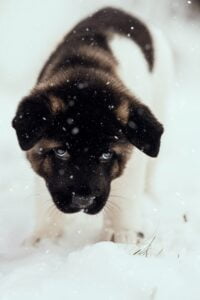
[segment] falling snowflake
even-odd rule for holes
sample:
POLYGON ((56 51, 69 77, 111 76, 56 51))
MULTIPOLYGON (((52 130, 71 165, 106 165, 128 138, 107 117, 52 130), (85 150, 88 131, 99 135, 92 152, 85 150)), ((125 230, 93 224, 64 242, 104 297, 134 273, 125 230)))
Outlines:
POLYGON ((43 148, 41 146, 38 151, 38 154, 42 154, 43 152, 43 148))
POLYGON ((129 121, 128 124, 129 127, 133 129, 136 129, 137 127, 136 123, 132 121, 129 121))
POLYGON ((88 83, 86 82, 82 82, 80 83, 76 86, 80 89, 83 89, 87 87, 88 87, 88 83))
POLYGON ((71 132, 74 136, 75 135, 79 133, 79 128, 75 127, 74 127, 71 132))
POLYGON ((59 175, 63 176, 65 173, 66 172, 62 169, 59 170, 59 175))
POLYGON ((68 118, 67 121, 67 122, 69 125, 73 124, 74 120, 72 118, 68 118))

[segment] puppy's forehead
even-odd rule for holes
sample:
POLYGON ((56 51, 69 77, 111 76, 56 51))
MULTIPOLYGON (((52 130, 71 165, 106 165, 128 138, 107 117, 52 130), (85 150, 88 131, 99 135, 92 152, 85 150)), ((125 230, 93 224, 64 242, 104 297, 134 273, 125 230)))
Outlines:
MULTIPOLYGON (((64 123, 64 124, 57 133, 54 137, 58 142, 63 143, 67 147, 71 154, 77 154, 81 152, 89 153, 98 154, 102 153, 103 151, 107 151, 115 138, 118 139, 116 135, 114 136, 110 133, 109 128, 101 127, 101 124, 96 122, 94 125, 90 120, 86 120, 84 123, 82 119, 82 123, 74 121, 72 124, 68 124, 64 123)), ((71 122, 72 118, 71 117, 67 119, 71 122)))
POLYGON ((96 117, 95 113, 91 115, 83 114, 75 112, 69 110, 57 116, 53 124, 53 128, 50 128, 47 135, 50 140, 57 141, 57 145, 66 145, 71 154, 75 154, 81 152, 99 154, 109 149, 111 144, 112 144, 120 139, 122 135, 122 132, 118 126, 114 124, 114 121, 111 116, 96 117))
POLYGON ((87 144, 104 143, 108 140, 113 138, 113 136, 117 136, 121 133, 120 128, 120 124, 118 120, 116 111, 115 110, 115 106, 109 103, 105 103, 106 100, 101 98, 101 99, 92 98, 90 94, 84 96, 80 95, 74 97, 67 95, 63 96, 56 96, 50 97, 50 101, 52 108, 52 118, 53 116, 52 128, 49 129, 49 136, 53 138, 56 137, 61 139, 67 139, 72 143, 79 142, 87 144))
POLYGON ((100 152, 105 151, 109 147, 113 140, 122 138, 122 121, 126 119, 127 105, 122 105, 122 101, 120 92, 110 84, 102 81, 101 82, 92 80, 88 81, 84 81, 82 77, 82 80, 71 81, 58 88, 52 88, 48 93, 49 102, 53 119, 51 128, 49 128, 47 135, 48 138, 57 139, 57 140, 67 144, 74 152, 81 151, 84 149, 93 149, 94 152, 100 152))

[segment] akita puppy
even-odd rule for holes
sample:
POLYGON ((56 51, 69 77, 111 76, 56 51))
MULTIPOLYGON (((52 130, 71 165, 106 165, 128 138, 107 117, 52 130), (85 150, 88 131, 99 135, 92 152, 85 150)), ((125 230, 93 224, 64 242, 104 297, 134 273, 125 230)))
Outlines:
POLYGON ((91 215, 99 213, 112 197, 112 207, 104 226, 105 239, 120 242, 134 242, 136 234, 134 219, 135 206, 143 194, 147 169, 147 158, 158 156, 163 127, 156 117, 161 118, 162 103, 170 84, 171 69, 171 55, 168 47, 160 32, 145 24, 137 18, 123 11, 113 8, 104 8, 78 23, 66 36, 50 57, 41 72, 36 85, 28 96, 23 99, 19 105, 13 124, 16 131, 20 147, 24 150, 34 170, 43 180, 37 183, 38 188, 45 190, 45 195, 40 189, 38 209, 37 227, 32 239, 33 243, 44 237, 56 237, 62 234, 64 215, 82 211, 91 215), (48 210, 41 202, 51 198, 55 205, 63 214, 48 215, 48 210))

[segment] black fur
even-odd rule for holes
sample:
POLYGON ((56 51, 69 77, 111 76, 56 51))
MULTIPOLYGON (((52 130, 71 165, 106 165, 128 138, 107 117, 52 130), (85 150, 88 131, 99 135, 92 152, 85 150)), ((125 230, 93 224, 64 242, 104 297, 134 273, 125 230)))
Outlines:
POLYGON ((13 126, 16 130, 19 143, 22 150, 27 150, 33 147, 38 140, 44 136, 47 129, 51 123, 51 115, 48 102, 50 101, 43 95, 36 95, 34 96, 26 97, 23 101, 19 106, 16 116, 13 120, 13 126))
POLYGON ((125 131, 124 129, 125 134, 131 143, 139 149, 148 155, 152 157, 156 157, 158 155, 160 146, 160 138, 164 131, 163 127, 155 118, 151 112, 148 107, 139 105, 131 105, 129 117, 128 122, 128 126, 125 126, 125 131))

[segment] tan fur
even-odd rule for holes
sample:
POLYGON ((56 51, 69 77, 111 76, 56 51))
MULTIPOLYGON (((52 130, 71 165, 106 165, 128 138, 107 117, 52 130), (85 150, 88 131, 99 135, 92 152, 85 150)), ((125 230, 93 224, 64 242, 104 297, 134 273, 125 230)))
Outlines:
POLYGON ((124 101, 117 109, 116 112, 117 117, 122 123, 127 124, 129 115, 129 105, 128 101, 124 101))
POLYGON ((90 60, 94 60, 102 66, 100 67, 109 71, 114 71, 114 69, 117 64, 117 62, 113 56, 108 54, 106 50, 105 52, 103 49, 89 47, 87 46, 83 46, 80 50, 79 48, 80 56, 81 56, 89 58, 90 60))
POLYGON ((39 151, 43 149, 46 150, 44 149, 48 149, 55 148, 60 146, 62 145, 58 142, 52 139, 48 139, 44 138, 40 140, 32 149, 33 149, 38 152, 39 151))
POLYGON ((53 96, 50 97, 51 109, 53 113, 58 113, 65 110, 65 106, 63 102, 60 98, 53 96))
POLYGON ((27 158, 30 162, 32 167, 35 171, 38 174, 45 177, 48 176, 50 176, 52 171, 51 164, 51 159, 47 157, 44 157, 36 152, 32 149, 28 151, 27 152, 27 158))
POLYGON ((131 144, 126 144, 128 143, 123 144, 119 144, 121 143, 114 145, 112 149, 114 151, 118 154, 122 154, 121 155, 126 157, 128 160, 130 157, 133 149, 133 145, 131 144))
POLYGON ((46 176, 50 176, 52 171, 51 162, 51 158, 45 156, 41 153, 59 146, 61 145, 57 142, 53 140, 45 139, 41 139, 34 147, 26 152, 27 158, 30 162, 32 167, 39 175, 46 176))
POLYGON ((45 174, 49 176, 50 176, 52 172, 51 159, 48 157, 46 157, 43 161, 42 168, 44 169, 42 170, 44 173, 45 174))
POLYGON ((116 162, 115 163, 112 170, 112 178, 115 178, 121 176, 125 168, 127 162, 131 156, 133 148, 134 147, 130 144, 117 144, 111 149, 114 151, 119 155, 120 155, 121 159, 120 161, 116 162))
POLYGON ((39 92, 44 92, 49 89, 53 87, 56 87, 68 81, 69 81, 69 72, 61 70, 55 74, 57 75, 51 77, 50 79, 46 79, 38 84, 36 86, 32 91, 33 94, 37 94, 39 92))
POLYGON ((115 162, 113 167, 112 168, 112 179, 116 178, 116 177, 120 176, 121 172, 120 171, 120 166, 118 162, 115 162))
POLYGON ((40 174, 41 168, 44 160, 42 156, 34 149, 33 148, 29 150, 26 153, 27 158, 30 162, 32 167, 36 172, 36 173, 40 174))

